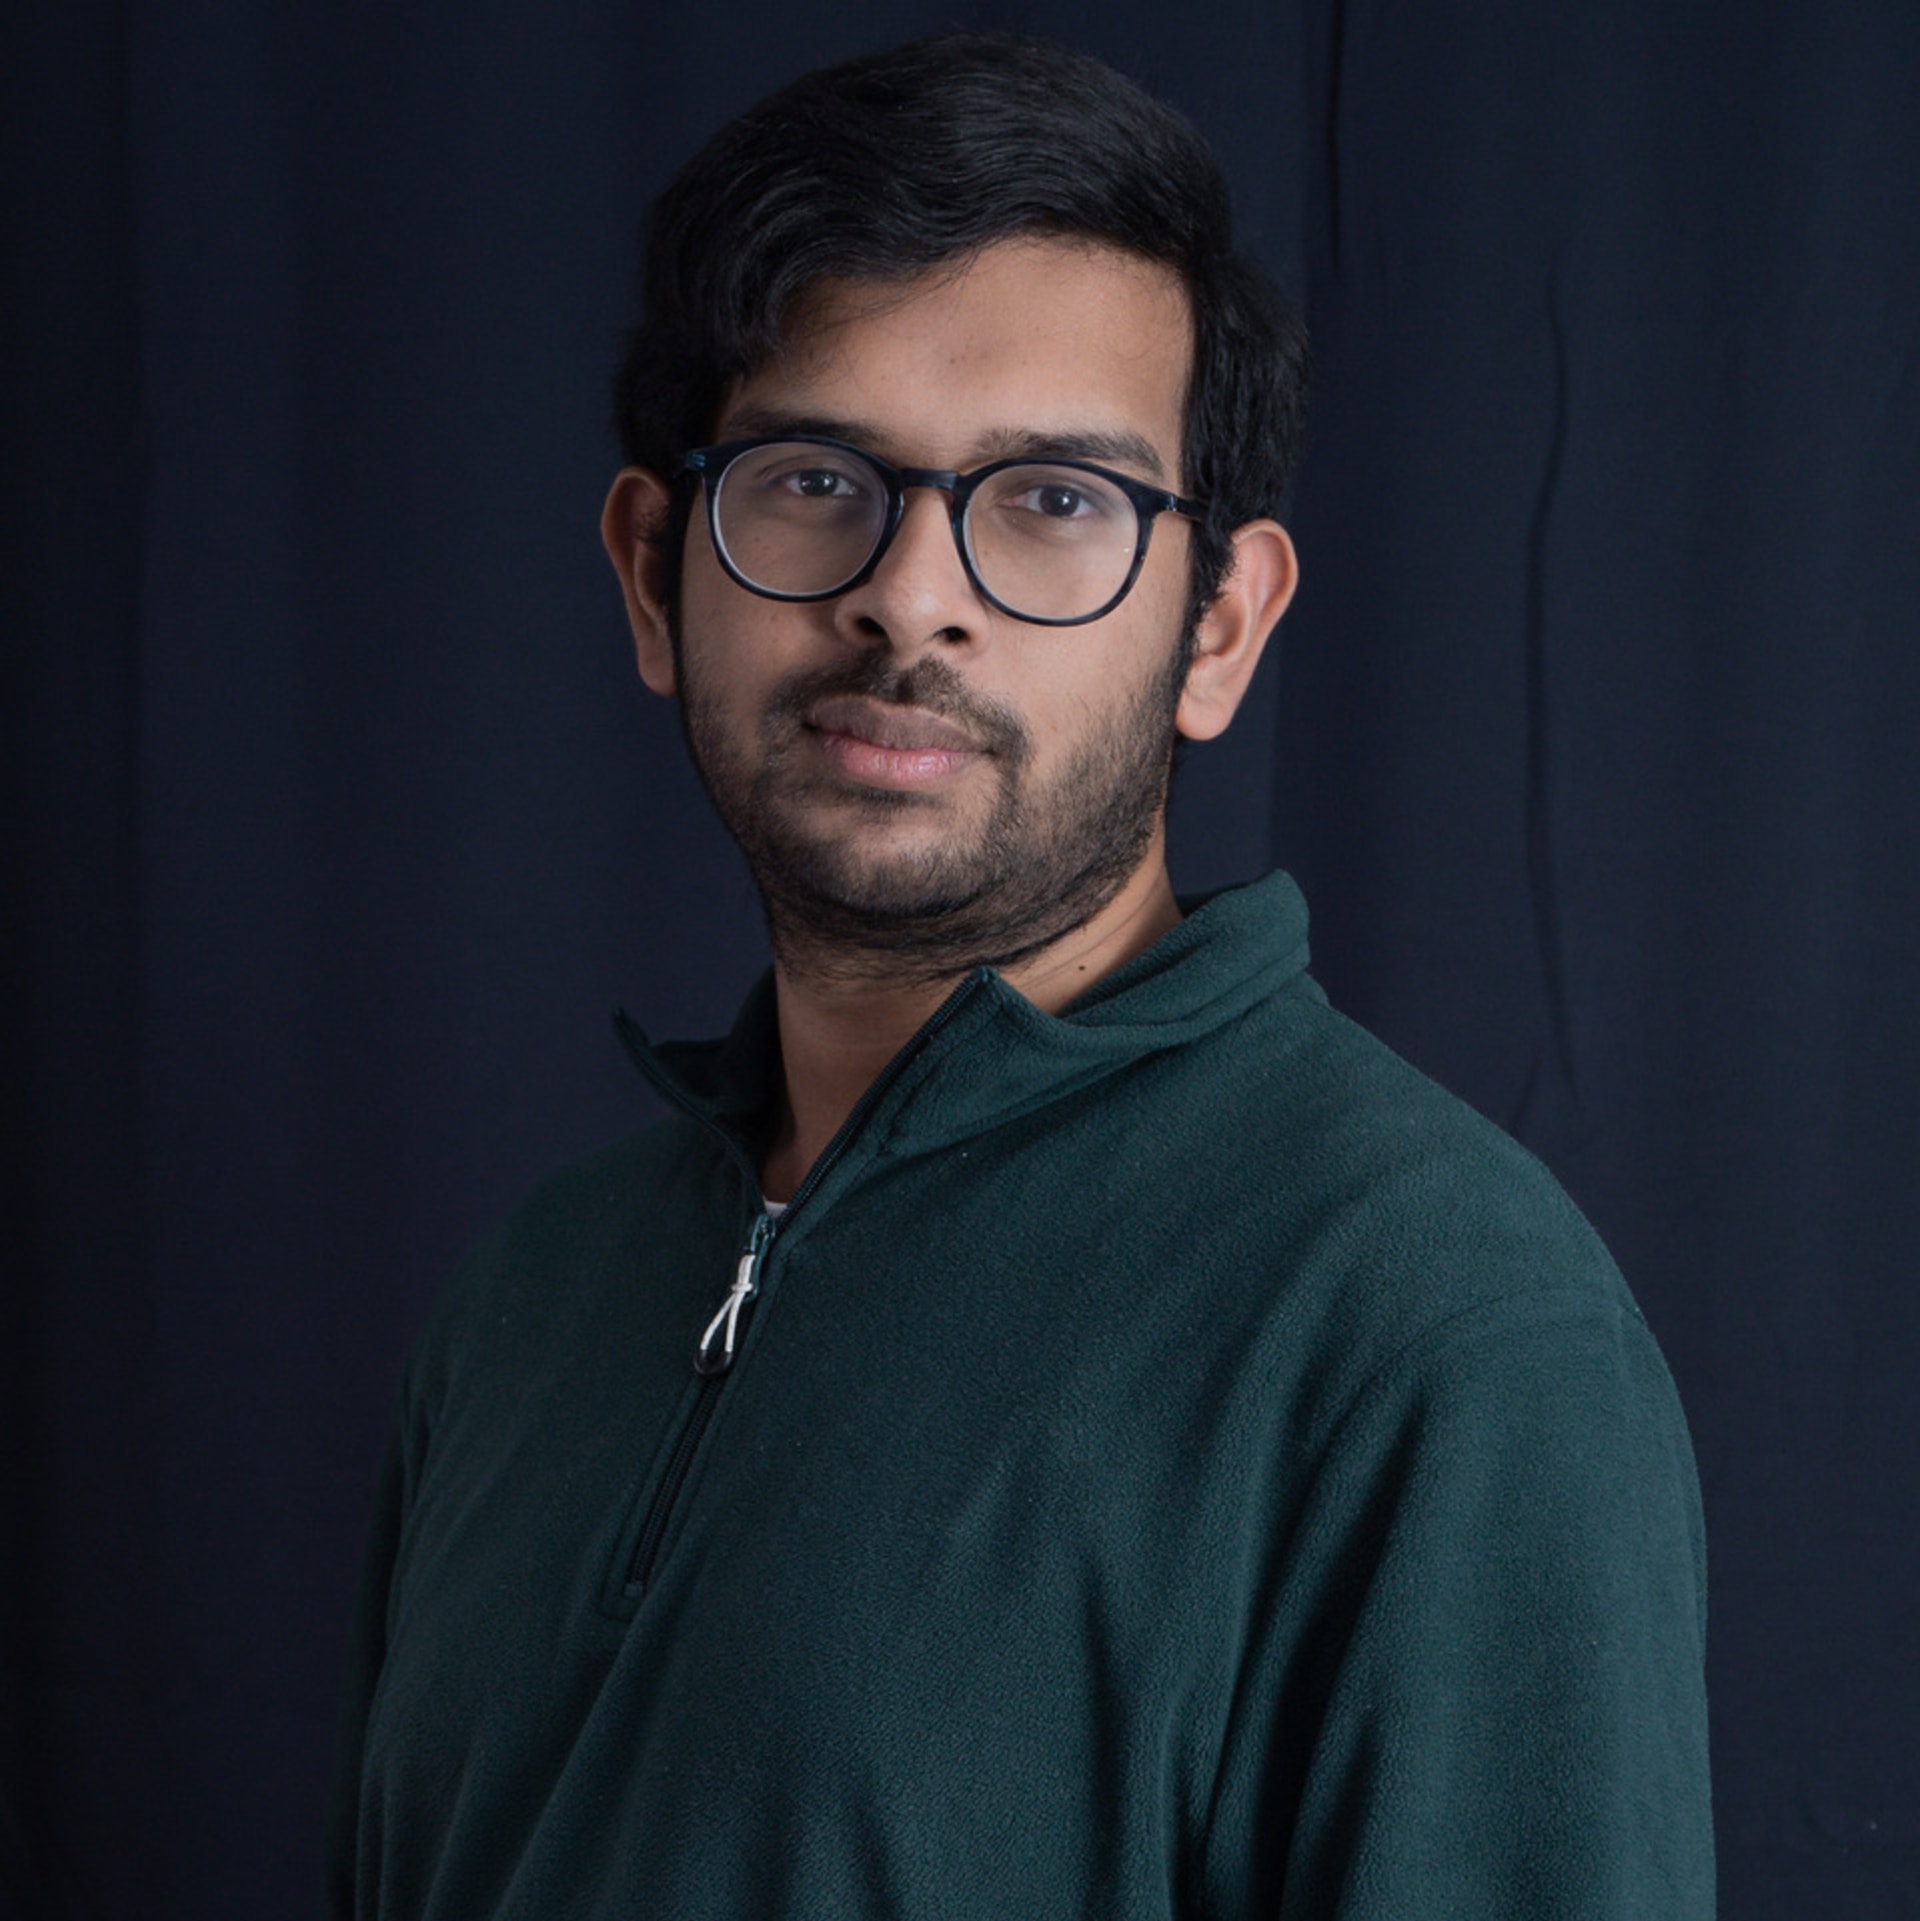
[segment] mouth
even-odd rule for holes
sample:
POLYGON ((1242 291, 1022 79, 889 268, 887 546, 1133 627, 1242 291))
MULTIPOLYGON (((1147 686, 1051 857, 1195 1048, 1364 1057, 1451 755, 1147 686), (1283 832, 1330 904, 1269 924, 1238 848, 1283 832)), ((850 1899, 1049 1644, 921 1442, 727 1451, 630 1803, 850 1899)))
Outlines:
POLYGON ((822 700, 809 711, 804 725, 842 776, 856 784, 908 791, 940 786, 990 751, 962 727, 925 709, 898 705, 859 695, 841 695, 822 700))
POLYGON ((807 724, 820 734, 837 735, 890 751, 908 752, 979 753, 983 746, 961 727, 925 709, 898 705, 863 696, 845 695, 820 701, 809 713, 807 724))

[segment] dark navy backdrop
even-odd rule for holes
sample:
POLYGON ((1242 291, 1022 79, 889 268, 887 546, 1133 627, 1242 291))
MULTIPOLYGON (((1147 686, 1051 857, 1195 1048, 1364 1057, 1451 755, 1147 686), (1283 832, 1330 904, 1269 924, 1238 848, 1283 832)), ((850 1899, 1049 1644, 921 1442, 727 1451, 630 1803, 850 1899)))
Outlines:
POLYGON ((0 25, 4 539, 6 1272, 0 1365, 5 1517, 0 1914, 251 1918, 309 1907, 345 1612, 385 1407, 409 1334, 447 1263, 542 1167, 634 1125, 648 1111, 604 1024, 616 999, 667 1033, 724 1022, 761 953, 751 893, 682 766, 672 716, 638 691, 593 526, 613 455, 603 403, 646 198, 712 125, 800 67, 922 29, 998 23, 1080 39, 1182 103, 1219 141, 1254 245, 1309 306, 1321 373, 1297 522, 1307 586, 1235 734, 1191 759, 1175 814, 1177 878, 1193 888, 1286 862, 1314 900, 1320 970, 1336 1000, 1537 1147, 1603 1227, 1664 1341, 1693 1419, 1712 1528, 1712 1683, 1725 1914, 1906 1917, 1920 1900, 1915 1227, 1920 1114, 1919 679, 1918 12, 1869 0, 1824 18, 1791 0, 1255 6, 1037 6, 670 9, 581 0, 530 9, 75 0, 0 25))

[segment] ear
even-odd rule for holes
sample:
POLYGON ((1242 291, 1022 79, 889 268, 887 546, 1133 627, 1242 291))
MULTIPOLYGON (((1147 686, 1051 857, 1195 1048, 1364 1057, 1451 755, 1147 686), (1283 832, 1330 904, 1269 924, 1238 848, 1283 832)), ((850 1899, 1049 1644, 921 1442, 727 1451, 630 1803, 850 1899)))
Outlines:
POLYGON ((1285 529, 1269 519, 1245 523, 1232 534, 1234 557, 1219 591, 1199 622, 1194 656, 1174 721, 1178 732, 1191 740, 1210 740, 1224 731, 1240 704, 1269 637, 1293 596, 1299 574, 1294 547, 1285 529))
POLYGON ((663 591, 663 571, 656 537, 667 518, 671 497, 668 483, 650 470, 628 467, 615 476, 603 510, 601 529, 603 542, 622 585, 641 678, 650 690, 665 697, 676 693, 676 680, 668 614, 663 591))

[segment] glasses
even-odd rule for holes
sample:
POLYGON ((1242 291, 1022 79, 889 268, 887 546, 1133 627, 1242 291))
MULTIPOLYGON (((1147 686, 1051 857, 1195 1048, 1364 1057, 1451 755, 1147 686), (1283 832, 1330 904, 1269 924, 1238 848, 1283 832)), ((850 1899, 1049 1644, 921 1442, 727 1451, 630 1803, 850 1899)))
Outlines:
POLYGON ((969 472, 895 467, 850 445, 821 437, 746 440, 692 450, 683 459, 681 475, 703 481, 711 542, 727 573, 742 587, 768 598, 791 601, 826 600, 868 579, 900 527, 908 487, 929 487, 947 494, 952 531, 966 575, 981 597, 1001 612, 1033 624, 1064 626, 1096 621, 1120 603, 1138 578, 1154 521, 1162 512, 1198 519, 1204 505, 1085 461, 1020 458, 994 462, 969 472))

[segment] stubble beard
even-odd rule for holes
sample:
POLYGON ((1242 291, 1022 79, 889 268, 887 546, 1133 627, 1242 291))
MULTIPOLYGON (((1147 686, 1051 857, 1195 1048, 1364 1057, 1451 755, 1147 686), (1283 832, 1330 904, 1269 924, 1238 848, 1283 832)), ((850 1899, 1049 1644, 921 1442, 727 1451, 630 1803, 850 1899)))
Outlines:
POLYGON ((678 670, 683 726, 693 762, 724 824, 742 849, 761 896, 776 958, 791 973, 818 978, 928 982, 954 978, 981 964, 1004 968, 1046 947, 1089 920, 1113 899, 1145 859, 1165 810, 1175 739, 1174 717, 1190 660, 1190 640, 1169 649, 1168 663, 1121 712, 1094 728, 1054 776, 1036 786, 1029 733, 1015 711, 968 688, 960 674, 934 654, 902 670, 882 646, 840 667, 796 672, 777 686, 763 716, 755 751, 743 752, 682 654, 678 670), (811 710, 845 694, 911 706, 952 721, 981 745, 997 788, 984 822, 956 819, 948 832, 905 850, 876 845, 893 815, 950 806, 945 797, 859 787, 795 766, 811 710))

